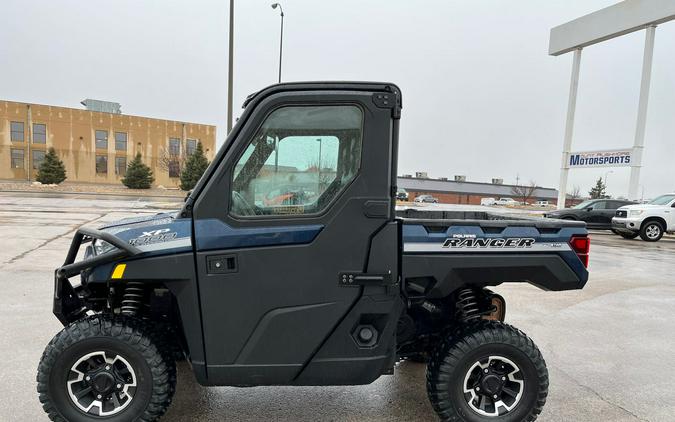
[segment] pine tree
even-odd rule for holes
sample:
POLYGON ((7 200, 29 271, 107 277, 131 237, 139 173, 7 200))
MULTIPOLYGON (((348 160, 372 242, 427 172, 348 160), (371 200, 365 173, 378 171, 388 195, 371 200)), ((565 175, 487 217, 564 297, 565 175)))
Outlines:
POLYGON ((180 174, 180 188, 185 191, 192 190, 205 171, 209 164, 209 163, 204 153, 201 143, 198 143, 194 151, 187 159, 180 174))
POLYGON ((606 186, 603 181, 602 177, 600 177, 597 181, 595 186, 589 191, 589 197, 592 199, 602 199, 607 197, 606 194, 605 189, 606 191, 606 186))
POLYGON ((129 164, 126 170, 126 174, 122 180, 122 183, 129 188, 134 189, 149 189, 154 180, 152 172, 150 168, 142 162, 141 155, 139 152, 129 164))
POLYGON ((36 180, 44 184, 58 184, 62 182, 66 179, 66 172, 64 164, 59 158, 53 148, 50 147, 39 167, 37 177, 36 175, 36 180))

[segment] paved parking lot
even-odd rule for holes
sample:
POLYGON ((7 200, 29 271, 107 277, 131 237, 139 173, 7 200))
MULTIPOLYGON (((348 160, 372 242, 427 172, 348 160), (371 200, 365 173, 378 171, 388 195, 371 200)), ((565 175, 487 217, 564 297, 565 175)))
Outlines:
MULTIPOLYGON (((507 299, 507 321, 528 333, 541 348, 549 366, 551 381, 549 400, 540 421, 675 421, 675 366, 671 363, 675 344, 675 238, 668 237, 657 243, 650 244, 637 240, 625 240, 607 233, 595 231, 592 235, 591 278, 585 290, 569 292, 544 292, 528 285, 503 286, 496 289, 507 299)), ((35 370, 44 346, 61 327, 51 313, 53 271, 64 259, 73 231, 82 224, 96 224, 140 213, 156 212, 176 205, 124 198, 98 200, 83 196, 49 197, 0 193, 0 270, 3 291, 0 297, 0 314, 2 337, 0 344, 0 421, 46 421, 35 392, 35 370)), ((403 362, 394 376, 383 377, 371 385, 354 387, 315 387, 204 388, 196 384, 186 365, 181 365, 179 383, 175 401, 164 420, 169 421, 275 420, 280 421, 432 421, 436 419, 427 401, 424 385, 424 365, 403 362)))

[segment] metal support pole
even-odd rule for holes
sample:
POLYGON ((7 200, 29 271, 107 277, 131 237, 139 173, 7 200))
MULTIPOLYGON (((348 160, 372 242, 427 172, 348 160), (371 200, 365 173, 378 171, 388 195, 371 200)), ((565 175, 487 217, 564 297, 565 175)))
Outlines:
POLYGON ((633 155, 631 163, 631 168, 628 197, 631 200, 637 200, 644 145, 646 123, 650 86, 655 33, 656 26, 653 25, 646 28, 646 32, 641 82, 635 137, 633 149, 633 155))
POLYGON ((227 107, 228 111, 227 120, 227 129, 228 135, 232 128, 233 114, 232 108, 233 100, 233 47, 234 25, 234 0, 230 0, 229 9, 229 51, 228 70, 227 107))
POLYGON ((557 201, 557 209, 565 208, 567 184, 569 169, 569 158, 573 134, 574 121, 578 87, 581 55, 582 49, 578 48, 574 52, 570 86, 565 130, 562 155, 558 200, 557 201))

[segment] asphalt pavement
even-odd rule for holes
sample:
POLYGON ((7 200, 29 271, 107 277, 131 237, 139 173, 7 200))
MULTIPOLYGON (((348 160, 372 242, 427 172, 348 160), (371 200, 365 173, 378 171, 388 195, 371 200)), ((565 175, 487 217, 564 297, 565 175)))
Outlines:
MULTIPOLYGON (((540 421, 675 421, 675 367, 672 363, 672 354, 675 349, 675 238, 668 236, 656 244, 624 239, 606 232, 591 232, 591 279, 584 290, 569 292, 546 292, 525 284, 501 286, 495 289, 507 300, 507 321, 529 334, 542 350, 550 370, 550 394, 540 421)), ((141 213, 154 213, 176 207, 176 203, 140 200, 136 198, 52 197, 0 193, 0 272, 3 291, 0 297, 1 342, 0 347, 0 421, 42 421, 47 419, 40 406, 35 389, 36 368, 44 347, 62 327, 51 313, 54 268, 62 263, 74 230, 82 224, 94 225, 141 213)), ((177 393, 164 421, 263 421, 437 421, 427 400, 424 381, 425 367, 421 364, 402 362, 393 376, 385 376, 367 386, 345 387, 304 387, 206 388, 196 384, 187 364, 180 364, 177 393)))

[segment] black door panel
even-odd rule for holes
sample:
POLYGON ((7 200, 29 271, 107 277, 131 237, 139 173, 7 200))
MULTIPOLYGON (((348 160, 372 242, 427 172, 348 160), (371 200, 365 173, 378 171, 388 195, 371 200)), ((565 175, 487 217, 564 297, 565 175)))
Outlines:
MULTIPOLYGON (((391 109, 377 107, 372 100, 373 92, 333 91, 278 93, 261 98, 247 121, 241 122, 239 133, 195 202, 193 216, 208 382, 220 385, 302 384, 298 377, 321 349, 324 356, 330 338, 341 337, 335 344, 351 341, 351 333, 337 329, 358 307, 360 316, 374 306, 382 321, 382 347, 358 348, 356 360, 341 367, 344 373, 326 373, 320 383, 329 385, 337 378, 354 383, 371 376, 362 362, 377 356, 388 362, 395 356, 393 330, 388 320, 397 320, 399 290, 381 286, 378 299, 390 303, 384 308, 371 300, 357 307, 367 288, 341 286, 337 276, 344 272, 367 273, 372 238, 393 218, 392 167, 396 138, 391 109), (362 128, 360 149, 354 146, 353 113, 335 120, 322 106, 340 108, 341 103, 362 111, 362 128), (234 257, 235 270, 228 272, 214 271, 213 256, 234 257), (313 107, 294 117, 285 107, 313 107), (358 152, 360 159, 357 168, 348 160, 358 152), (266 116, 277 116, 273 123, 264 123, 266 116), (272 114, 276 110, 284 110, 279 116, 272 114), (387 311, 397 315, 389 319, 387 311)), ((377 258, 379 270, 398 277, 398 244, 390 244, 392 254, 382 254, 377 258)))

